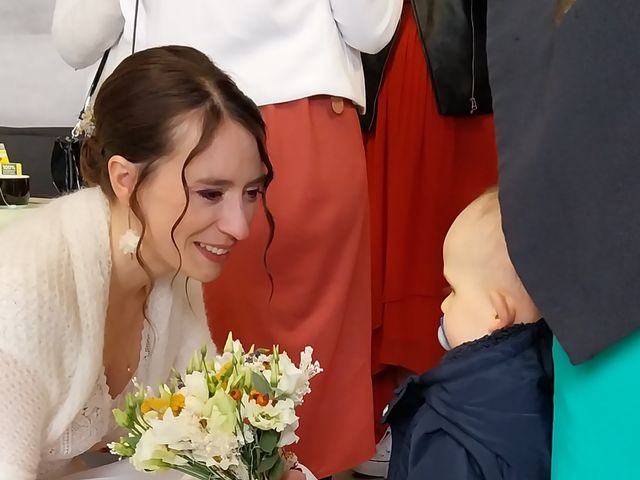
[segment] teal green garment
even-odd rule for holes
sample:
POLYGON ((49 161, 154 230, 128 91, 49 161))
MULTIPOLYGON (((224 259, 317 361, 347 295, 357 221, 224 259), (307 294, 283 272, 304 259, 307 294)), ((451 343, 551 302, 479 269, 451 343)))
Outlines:
POLYGON ((566 353, 555 339, 553 349, 555 368, 555 385, 552 460, 552 480, 615 480, 640 479, 640 332, 636 332, 603 352, 588 362, 575 366, 571 364, 566 353))

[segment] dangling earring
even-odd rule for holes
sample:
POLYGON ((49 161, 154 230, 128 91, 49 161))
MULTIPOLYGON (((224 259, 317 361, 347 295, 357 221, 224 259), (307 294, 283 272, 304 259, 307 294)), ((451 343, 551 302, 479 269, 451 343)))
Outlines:
POLYGON ((119 247, 122 252, 126 255, 133 255, 137 250, 140 240, 140 235, 131 228, 131 221, 130 214, 129 212, 128 221, 128 228, 121 236, 119 240, 119 247))

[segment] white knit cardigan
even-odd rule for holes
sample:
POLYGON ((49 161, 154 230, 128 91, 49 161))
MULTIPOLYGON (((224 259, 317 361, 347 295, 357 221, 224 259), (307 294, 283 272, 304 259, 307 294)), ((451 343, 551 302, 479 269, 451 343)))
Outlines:
MULTIPOLYGON (((63 197, 25 216, 0 232, 1 259, 0 270, 0 480, 35 480, 42 451, 55 444, 86 403, 102 371, 104 332, 111 268, 108 201, 99 189, 91 188, 63 197)), ((169 277, 157 282, 150 296, 148 316, 155 332, 155 342, 150 356, 148 376, 140 381, 153 386, 165 381, 172 366, 183 368, 191 354, 205 343, 213 350, 205 318, 200 287, 196 282, 189 282, 194 293, 185 294, 184 279, 177 278, 172 285, 169 277)))

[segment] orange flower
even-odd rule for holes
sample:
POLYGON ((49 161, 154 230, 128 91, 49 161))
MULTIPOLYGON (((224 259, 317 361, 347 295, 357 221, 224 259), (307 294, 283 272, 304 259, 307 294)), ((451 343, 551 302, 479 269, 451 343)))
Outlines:
POLYGON ((237 401, 241 400, 242 396, 242 392, 238 389, 232 389, 229 394, 235 401, 237 401))
POLYGON ((269 395, 265 394, 259 394, 257 397, 256 402, 258 405, 264 407, 268 405, 270 400, 269 397, 269 395))

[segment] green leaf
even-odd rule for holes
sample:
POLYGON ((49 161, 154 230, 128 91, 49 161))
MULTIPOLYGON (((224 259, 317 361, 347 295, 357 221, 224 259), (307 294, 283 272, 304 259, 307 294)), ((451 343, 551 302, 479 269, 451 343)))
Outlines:
POLYGON ((273 468, 280 458, 280 454, 276 452, 276 453, 264 458, 260 463, 257 468, 256 473, 262 473, 270 471, 273 468))
POLYGON ((123 458, 127 458, 133 456, 135 452, 135 448, 129 445, 126 445, 122 443, 116 443, 112 445, 111 452, 123 458))
POLYGON ((231 389, 243 389, 244 387, 245 376, 244 374, 236 377, 229 387, 231 389))
POLYGON ((207 382, 208 388, 211 395, 215 394, 219 382, 218 381, 214 375, 212 375, 208 377, 207 382))
POLYGON ((272 392, 271 387, 263 375, 256 372, 252 372, 252 379, 253 387, 259 392, 263 394, 271 395, 272 392))
POLYGON ((266 430, 261 433, 259 441, 259 445, 261 450, 269 454, 272 454, 278 443, 280 437, 279 433, 273 430, 266 430))
POLYGON ((270 363, 271 367, 271 386, 275 389, 278 385, 280 377, 280 374, 279 359, 274 355, 270 363))
POLYGON ((229 332, 223 351, 225 353, 232 353, 233 351, 233 343, 234 341, 232 332, 229 332))
MULTIPOLYGON (((136 448, 138 443, 139 443, 141 437, 135 435, 131 437, 126 437, 126 440, 127 444, 133 448, 134 449, 136 448)), ((125 440, 125 439, 121 439, 124 440, 125 440)))
POLYGON ((281 480, 281 478, 284 472, 284 462, 279 458, 277 462, 273 468, 271 470, 269 474, 269 480, 281 480))
POLYGON ((127 413, 119 409, 114 409, 113 411, 113 415, 117 425, 123 428, 129 428, 130 424, 129 419, 127 413))

